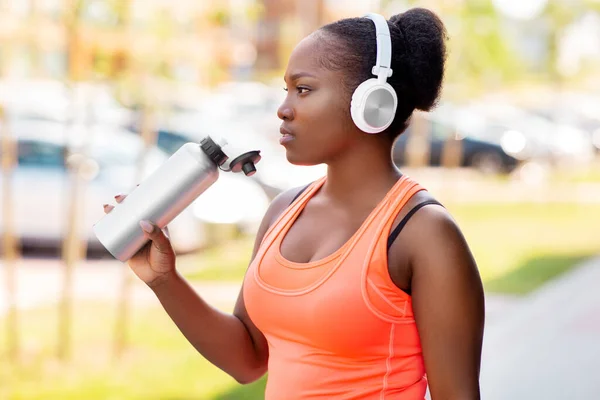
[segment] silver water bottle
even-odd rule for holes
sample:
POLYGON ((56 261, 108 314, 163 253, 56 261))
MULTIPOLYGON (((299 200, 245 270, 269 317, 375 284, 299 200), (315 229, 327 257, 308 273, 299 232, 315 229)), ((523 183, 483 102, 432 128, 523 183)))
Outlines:
POLYGON ((183 145, 163 164, 142 182, 120 203, 109 213, 104 215, 93 227, 93 231, 100 242, 114 257, 123 262, 127 261, 148 242, 139 224, 140 220, 147 220, 162 229, 196 199, 218 179, 219 170, 235 172, 243 171, 246 176, 251 176, 256 171, 255 165, 260 159, 260 151, 248 151, 236 157, 228 163, 228 168, 223 168, 229 158, 212 138, 207 135, 199 144, 191 142, 183 145))

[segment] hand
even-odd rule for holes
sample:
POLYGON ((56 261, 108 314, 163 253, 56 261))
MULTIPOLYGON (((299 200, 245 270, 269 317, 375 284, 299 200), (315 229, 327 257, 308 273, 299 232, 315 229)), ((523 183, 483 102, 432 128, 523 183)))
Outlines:
MULTIPOLYGON (((174 274, 175 270, 175 254, 168 237, 168 232, 167 227, 163 230, 147 221, 140 221, 140 226, 146 236, 150 241, 135 254, 127 263, 134 273, 145 283, 150 287, 154 287, 162 283, 174 274)), ((105 203, 103 212, 108 213, 115 207, 105 203)), ((119 204, 126 198, 126 195, 118 195, 114 197, 119 204)))

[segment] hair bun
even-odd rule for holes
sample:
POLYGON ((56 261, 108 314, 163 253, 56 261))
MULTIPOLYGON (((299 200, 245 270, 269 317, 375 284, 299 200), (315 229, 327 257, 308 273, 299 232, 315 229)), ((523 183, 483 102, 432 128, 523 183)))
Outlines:
POLYGON ((406 52, 405 61, 414 85, 414 99, 416 108, 423 111, 428 111, 435 105, 440 94, 444 75, 444 67, 446 56, 446 46, 447 32, 442 22, 436 14, 424 8, 414 8, 390 18, 389 22, 398 28, 402 35, 406 52))

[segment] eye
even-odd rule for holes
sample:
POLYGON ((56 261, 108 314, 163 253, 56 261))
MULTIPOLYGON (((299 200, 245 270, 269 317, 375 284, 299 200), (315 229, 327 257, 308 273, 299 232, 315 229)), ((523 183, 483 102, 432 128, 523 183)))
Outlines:
MULTIPOLYGON (((300 86, 301 87, 296 87, 296 92, 297 90, 298 94, 305 94, 311 90, 309 88, 300 86)), ((285 87, 282 89, 286 92, 290 91, 285 87)))

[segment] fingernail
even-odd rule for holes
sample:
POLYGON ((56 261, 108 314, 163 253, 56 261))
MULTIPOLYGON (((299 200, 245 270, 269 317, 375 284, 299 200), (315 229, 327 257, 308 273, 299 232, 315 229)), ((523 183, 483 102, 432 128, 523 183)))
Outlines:
POLYGON ((118 194, 113 197, 116 199, 117 199, 123 196, 123 194, 118 194))
POLYGON ((103 208, 105 208, 109 206, 109 204, 103 204, 103 208))
POLYGON ((140 221, 140 223, 139 223, 141 227, 145 232, 150 233, 152 232, 154 228, 152 224, 151 224, 147 221, 140 221))

